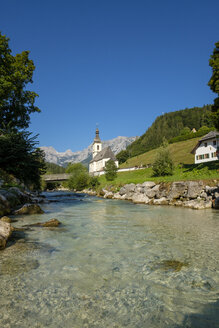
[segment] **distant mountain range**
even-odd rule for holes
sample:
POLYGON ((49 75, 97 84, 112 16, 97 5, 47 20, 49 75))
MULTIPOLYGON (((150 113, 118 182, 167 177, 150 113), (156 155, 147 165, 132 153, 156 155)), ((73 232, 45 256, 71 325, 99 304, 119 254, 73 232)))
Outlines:
MULTIPOLYGON (((67 166, 69 162, 75 163, 80 162, 84 163, 85 165, 89 165, 88 164, 92 158, 92 143, 89 147, 81 151, 73 152, 69 149, 64 152, 59 152, 55 150, 52 146, 48 147, 41 147, 41 148, 45 153, 45 158, 46 162, 58 164, 58 165, 66 167, 67 166)), ((112 150, 115 154, 119 153, 122 150, 126 149, 126 147, 136 140, 139 137, 127 137, 117 136, 119 137, 106 141, 102 141, 102 147, 104 148, 110 146, 112 150)))

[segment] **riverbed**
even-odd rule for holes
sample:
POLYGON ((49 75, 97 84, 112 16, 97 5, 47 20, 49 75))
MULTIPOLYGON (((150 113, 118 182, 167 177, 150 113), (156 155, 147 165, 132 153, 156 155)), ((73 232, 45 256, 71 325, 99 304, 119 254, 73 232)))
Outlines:
POLYGON ((41 205, 46 214, 19 217, 13 225, 17 227, 56 218, 63 223, 59 228, 48 228, 34 227, 24 232, 15 232, 15 239, 0 255, 0 327, 9 328, 45 327, 64 328, 108 327, 113 328, 127 327, 132 328, 215 328, 219 326, 219 211, 211 209, 199 211, 189 209, 164 206, 136 205, 126 201, 103 199, 86 195, 61 192, 45 194, 51 202, 41 205))

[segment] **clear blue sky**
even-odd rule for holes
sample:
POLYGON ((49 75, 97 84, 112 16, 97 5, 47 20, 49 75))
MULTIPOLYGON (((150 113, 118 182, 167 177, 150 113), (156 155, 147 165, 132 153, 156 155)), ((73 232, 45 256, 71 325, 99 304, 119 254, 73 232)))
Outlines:
POLYGON ((74 151, 86 148, 93 140, 96 123, 99 123, 100 135, 103 140, 111 139, 119 135, 132 136, 143 134, 157 116, 165 112, 212 103, 215 96, 207 85, 211 72, 208 61, 215 44, 219 39, 219 0, 160 0, 154 1, 138 0, 7 0, 0 3, 0 30, 10 38, 10 46, 14 54, 26 50, 30 50, 30 58, 34 60, 36 67, 32 89, 40 95, 36 103, 42 110, 41 114, 32 114, 30 130, 39 134, 40 146, 54 146, 59 152, 70 148, 74 151))

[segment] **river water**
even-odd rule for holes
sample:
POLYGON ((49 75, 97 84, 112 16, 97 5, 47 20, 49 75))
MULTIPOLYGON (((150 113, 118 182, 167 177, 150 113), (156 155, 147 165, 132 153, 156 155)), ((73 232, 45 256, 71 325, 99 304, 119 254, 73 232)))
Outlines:
POLYGON ((209 210, 198 211, 174 207, 137 205, 125 201, 107 200, 90 196, 65 193, 48 193, 46 196, 53 201, 41 206, 46 214, 20 217, 13 225, 19 227, 24 225, 56 218, 62 222, 62 226, 54 229, 34 227, 24 232, 15 232, 15 238, 6 249, 0 253, 0 327, 9 328, 43 327, 66 328, 79 327, 118 328, 123 327, 138 328, 212 328, 219 327, 219 211, 209 210))

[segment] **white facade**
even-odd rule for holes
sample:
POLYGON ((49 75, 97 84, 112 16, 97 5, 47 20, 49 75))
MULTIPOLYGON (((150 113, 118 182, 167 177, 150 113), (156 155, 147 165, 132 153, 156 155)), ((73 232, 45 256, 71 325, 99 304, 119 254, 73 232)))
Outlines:
POLYGON ((199 144, 196 149, 195 154, 195 164, 202 163, 218 160, 219 156, 218 152, 219 150, 219 140, 218 136, 215 136, 215 137, 204 140, 200 140, 199 144))
MULTIPOLYGON (((102 174, 104 174, 104 169, 105 165, 108 160, 110 160, 110 158, 103 158, 102 160, 91 162, 89 165, 89 172, 92 173, 98 173, 103 172, 102 174)), ((118 167, 119 165, 118 161, 115 161, 116 166, 118 167)))
POLYGON ((99 130, 97 127, 96 131, 96 135, 93 144, 92 155, 92 159, 89 165, 89 173, 94 174, 98 174, 98 172, 104 172, 104 168, 107 161, 111 159, 114 160, 115 163, 118 168, 119 164, 115 157, 115 156, 112 152, 111 148, 109 147, 102 149, 102 143, 99 137, 99 130))
POLYGON ((98 152, 102 151, 102 142, 101 141, 99 142, 94 142, 93 144, 92 155, 93 159, 98 153, 98 152))

